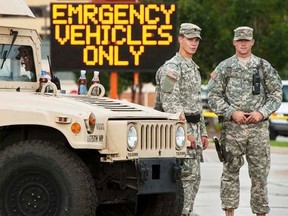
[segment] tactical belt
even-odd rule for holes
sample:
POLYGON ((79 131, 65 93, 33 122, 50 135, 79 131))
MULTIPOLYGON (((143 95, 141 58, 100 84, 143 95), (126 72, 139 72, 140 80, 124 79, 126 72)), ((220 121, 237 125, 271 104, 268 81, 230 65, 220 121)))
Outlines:
POLYGON ((189 123, 194 123, 195 124, 199 122, 200 120, 200 116, 201 118, 200 114, 185 114, 186 121, 189 123))

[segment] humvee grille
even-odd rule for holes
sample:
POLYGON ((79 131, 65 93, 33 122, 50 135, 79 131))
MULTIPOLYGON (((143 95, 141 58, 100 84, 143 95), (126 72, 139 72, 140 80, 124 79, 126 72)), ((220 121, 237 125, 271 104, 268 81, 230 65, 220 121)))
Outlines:
POLYGON ((165 149, 170 149, 174 148, 173 143, 173 124, 171 123, 165 123, 157 124, 149 122, 143 122, 141 125, 141 130, 140 128, 141 134, 141 138, 140 142, 141 150, 146 150, 165 149))

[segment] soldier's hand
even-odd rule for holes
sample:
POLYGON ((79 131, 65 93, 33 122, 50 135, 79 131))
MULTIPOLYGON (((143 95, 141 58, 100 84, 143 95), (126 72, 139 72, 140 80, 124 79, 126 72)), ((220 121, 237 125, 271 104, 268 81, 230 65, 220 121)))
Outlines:
POLYGON ((201 140, 202 144, 204 150, 208 147, 209 143, 208 137, 204 136, 201 136, 201 140))
POLYGON ((248 116, 247 117, 246 123, 250 124, 253 123, 254 123, 254 124, 259 122, 263 120, 264 116, 263 117, 262 113, 255 111, 252 112, 248 114, 250 115, 248 116))
POLYGON ((185 122, 186 121, 185 116, 183 112, 177 112, 179 122, 180 121, 184 121, 185 122))
POLYGON ((190 143, 190 146, 187 146, 193 149, 196 147, 196 143, 195 138, 191 135, 187 135, 187 139, 190 143))
POLYGON ((232 117, 233 121, 237 123, 238 124, 242 124, 246 123, 246 122, 248 118, 248 115, 251 113, 245 113, 241 111, 234 111, 232 115, 232 117))

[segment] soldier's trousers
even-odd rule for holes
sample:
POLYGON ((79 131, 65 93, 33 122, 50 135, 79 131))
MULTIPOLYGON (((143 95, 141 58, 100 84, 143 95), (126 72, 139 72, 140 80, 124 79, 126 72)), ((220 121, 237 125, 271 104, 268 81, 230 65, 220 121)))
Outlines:
POLYGON ((270 149, 269 140, 268 121, 264 121, 256 124, 239 125, 233 122, 224 122, 221 137, 222 145, 224 143, 227 154, 227 161, 223 165, 223 171, 221 179, 221 189, 220 194, 222 202, 222 209, 232 208, 236 209, 239 205, 239 190, 240 185, 239 180, 239 172, 241 167, 244 163, 243 155, 246 155, 248 166, 249 175, 251 180, 251 192, 250 203, 253 213, 269 213, 269 207, 267 185, 267 179, 270 168, 270 149))
POLYGON ((197 147, 197 149, 188 149, 187 152, 191 158, 192 159, 187 159, 185 160, 181 170, 181 176, 184 192, 184 199, 182 215, 188 215, 190 211, 191 213, 193 210, 193 208, 196 195, 199 189, 200 182, 201 178, 200 169, 200 164, 202 156, 202 151, 201 147, 197 147))

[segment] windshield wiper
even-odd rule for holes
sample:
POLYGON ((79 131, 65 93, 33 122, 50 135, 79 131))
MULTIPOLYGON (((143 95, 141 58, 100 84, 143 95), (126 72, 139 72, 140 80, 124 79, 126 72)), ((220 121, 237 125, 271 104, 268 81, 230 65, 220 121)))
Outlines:
POLYGON ((2 63, 1 68, 2 69, 6 60, 9 55, 11 50, 18 35, 18 31, 13 31, 11 28, 10 33, 10 35, 13 35, 13 37, 12 41, 10 45, 10 47, 7 53, 7 51, 4 51, 3 59, 2 63))

